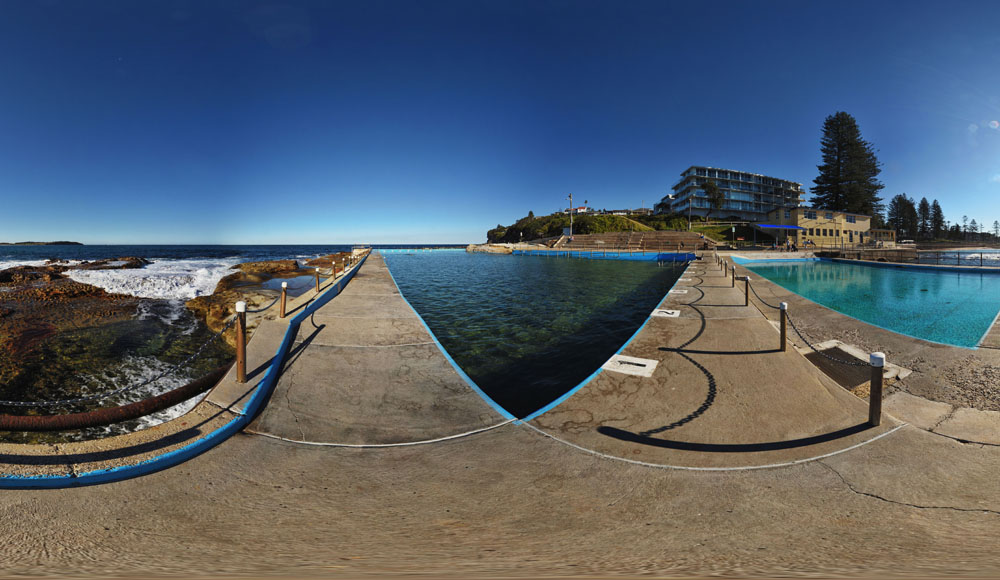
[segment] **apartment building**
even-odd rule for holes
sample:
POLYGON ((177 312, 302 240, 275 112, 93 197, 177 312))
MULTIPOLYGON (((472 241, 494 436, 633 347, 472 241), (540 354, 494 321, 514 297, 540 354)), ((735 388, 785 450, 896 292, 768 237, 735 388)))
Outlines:
POLYGON ((710 215, 716 219, 733 218, 741 220, 761 222, 766 221, 768 213, 777 208, 793 208, 801 204, 804 193, 802 184, 759 174, 701 166, 691 166, 681 174, 681 180, 673 186, 673 199, 670 204, 670 212, 698 216, 710 215), (702 186, 709 180, 714 181, 725 198, 721 208, 710 210, 710 204, 702 186))

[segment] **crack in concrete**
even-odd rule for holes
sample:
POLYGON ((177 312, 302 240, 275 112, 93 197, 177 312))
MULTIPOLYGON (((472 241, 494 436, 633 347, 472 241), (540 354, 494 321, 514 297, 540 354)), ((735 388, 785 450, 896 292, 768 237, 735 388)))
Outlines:
POLYGON ((292 407, 292 403, 289 396, 291 389, 295 383, 295 372, 290 372, 286 375, 288 380, 288 385, 285 389, 283 395, 286 402, 286 407, 288 411, 292 416, 295 421, 295 424, 300 434, 300 439, 305 439, 305 434, 300 424, 298 415, 295 412, 292 407))
POLYGON ((284 397, 286 401, 286 407, 291 415, 295 421, 296 427, 299 431, 301 438, 305 438, 304 432, 299 422, 299 417, 292 408, 292 404, 290 400, 289 395, 291 384, 288 389, 285 390, 284 397))
POLYGON ((957 407, 952 405, 948 413, 942 418, 934 425, 927 430, 932 432, 943 424, 943 423, 952 418, 958 409, 957 407))
POLYGON ((965 508, 953 506, 946 506, 924 505, 895 500, 876 494, 859 490, 844 477, 841 473, 831 466, 821 460, 816 462, 825 467, 837 476, 847 487, 853 493, 888 503, 924 510, 945 510, 963 512, 976 512, 995 515, 1000 515, 1000 510, 995 510, 984 508, 965 508))

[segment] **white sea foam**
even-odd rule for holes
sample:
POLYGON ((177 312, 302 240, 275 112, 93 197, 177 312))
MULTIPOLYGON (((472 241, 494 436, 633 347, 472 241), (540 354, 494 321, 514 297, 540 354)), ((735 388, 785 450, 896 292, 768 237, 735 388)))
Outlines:
MULTIPOLYGON (((151 356, 127 356, 115 369, 107 371, 100 376, 83 377, 84 393, 114 390, 126 385, 137 385, 156 377, 170 369, 170 365, 151 356)), ((180 387, 194 379, 187 375, 188 369, 180 369, 148 385, 130 390, 114 399, 105 401, 105 405, 120 405, 150 398, 180 387)), ((191 410, 204 398, 205 393, 159 412, 139 418, 137 427, 132 430, 142 430, 179 417, 191 410)), ((106 429, 105 433, 112 433, 115 429, 106 429)))
MULTIPOLYGON (((0 260, 0 271, 9 268, 21 266, 44 266, 47 260, 0 260)), ((66 263, 54 264, 57 265, 72 265, 79 264, 80 260, 71 260, 66 263)))
POLYGON ((185 300, 199 296, 211 294, 220 280, 232 272, 231 267, 242 260, 235 258, 210 259, 158 260, 144 268, 136 269, 106 270, 75 270, 68 273, 73 280, 100 287, 111 293, 125 294, 145 298, 185 300))

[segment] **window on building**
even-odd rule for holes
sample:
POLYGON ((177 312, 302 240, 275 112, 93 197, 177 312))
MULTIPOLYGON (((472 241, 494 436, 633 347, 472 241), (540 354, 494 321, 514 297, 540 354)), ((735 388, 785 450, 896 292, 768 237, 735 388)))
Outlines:
POLYGON ((847 215, 846 218, 846 222, 849 223, 856 223, 856 217, 852 215, 847 215))
POLYGON ((827 229, 825 228, 823 228, 822 231, 822 236, 825 237, 829 234, 827 234, 827 229))
POLYGON ((785 210, 784 213, 784 218, 786 219, 790 219, 790 212, 789 210, 785 210))
POLYGON ((833 219, 833 213, 831 212, 826 212, 825 215, 825 219, 833 219))
POLYGON ((805 218, 813 220, 817 219, 817 215, 815 211, 806 211, 805 214, 805 218))
POLYGON ((809 228, 808 230, 808 234, 809 236, 813 236, 814 235, 814 231, 813 228, 809 228))
POLYGON ((840 238, 841 234, 840 230, 837 230, 835 236, 840 238))

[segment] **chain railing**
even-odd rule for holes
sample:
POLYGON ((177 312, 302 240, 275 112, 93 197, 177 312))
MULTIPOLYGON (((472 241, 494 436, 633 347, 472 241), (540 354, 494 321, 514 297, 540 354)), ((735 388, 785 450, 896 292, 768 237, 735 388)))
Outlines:
MULTIPOLYGON (((850 366, 856 366, 867 367, 871 365, 868 362, 848 361, 833 357, 818 349, 807 339, 795 324, 791 316, 788 314, 787 309, 784 309, 784 316, 788 323, 806 346, 821 356, 834 362, 850 366)), ((757 299, 761 303, 766 306, 775 310, 782 310, 782 308, 769 303, 761 297, 752 284, 748 283, 748 286, 751 292, 757 299)))

